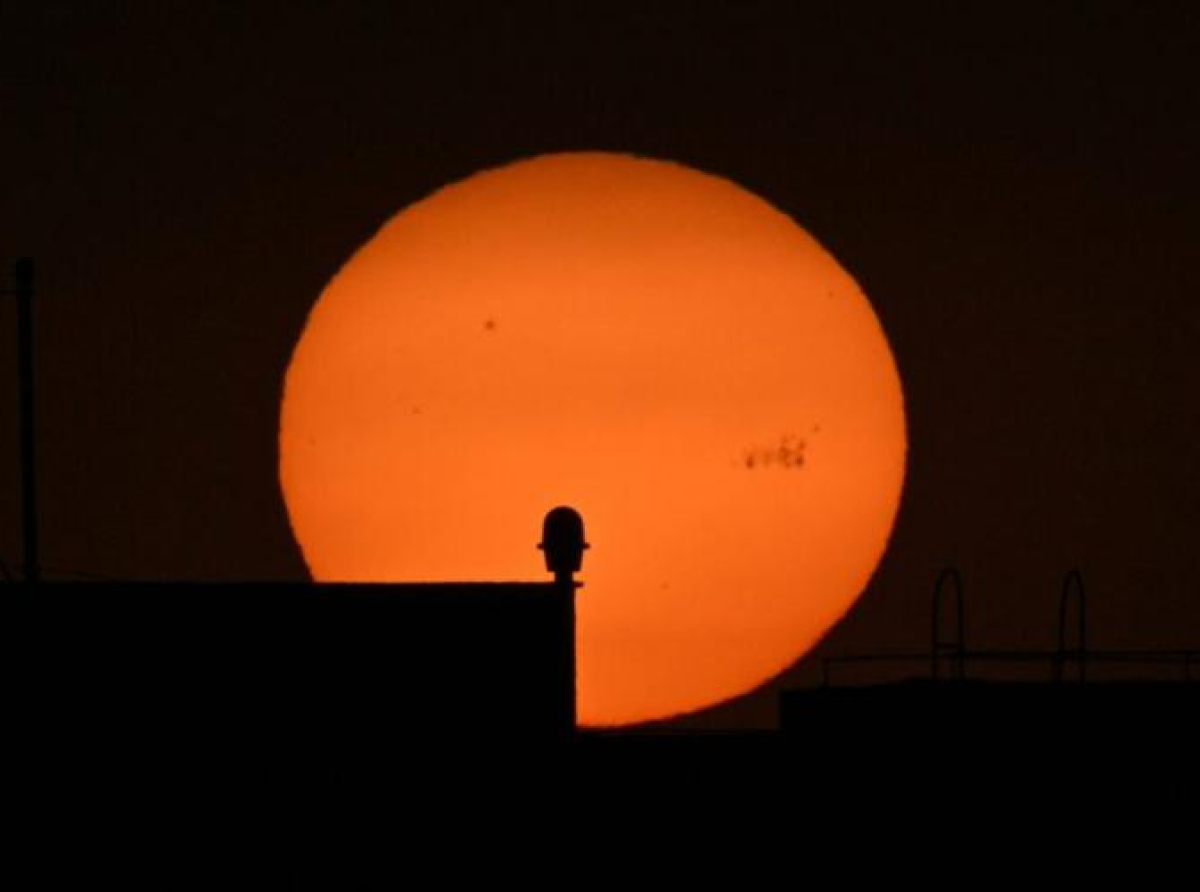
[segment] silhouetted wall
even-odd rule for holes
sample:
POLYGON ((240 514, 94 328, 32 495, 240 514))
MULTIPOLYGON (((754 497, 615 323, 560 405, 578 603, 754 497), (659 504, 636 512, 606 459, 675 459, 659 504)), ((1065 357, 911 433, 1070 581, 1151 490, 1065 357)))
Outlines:
POLYGON ((327 746, 351 754, 358 744, 377 748, 443 732, 557 733, 573 728, 573 614, 569 596, 553 584, 388 585, 184 584, 92 585, 46 584, 37 587, 9 586, 0 600, 2 623, 11 634, 10 663, 20 724, 60 741, 99 742, 107 735, 202 735, 249 747, 310 751, 327 746))

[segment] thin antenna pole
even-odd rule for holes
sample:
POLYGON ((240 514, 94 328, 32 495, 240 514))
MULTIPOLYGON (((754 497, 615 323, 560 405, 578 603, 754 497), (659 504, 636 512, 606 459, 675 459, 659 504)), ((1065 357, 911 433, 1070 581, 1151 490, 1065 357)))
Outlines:
POLYGON ((26 257, 18 260, 14 266, 15 293, 17 302, 20 456, 21 463, 24 573, 27 583, 34 584, 40 581, 36 480, 34 373, 33 351, 34 345, 32 300, 34 268, 32 260, 26 257))

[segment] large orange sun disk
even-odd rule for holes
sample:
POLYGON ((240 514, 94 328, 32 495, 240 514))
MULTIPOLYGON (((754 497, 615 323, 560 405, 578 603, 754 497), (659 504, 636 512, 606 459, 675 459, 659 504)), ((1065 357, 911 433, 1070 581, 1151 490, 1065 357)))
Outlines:
POLYGON ((584 515, 591 544, 578 601, 579 719, 588 726, 629 723, 694 710, 747 691, 795 662, 851 607, 883 555, 903 484, 906 439, 901 383, 880 325, 859 286, 813 238, 763 200, 722 179, 669 163, 604 153, 573 153, 538 157, 481 173, 437 192, 396 215, 340 269, 313 308, 286 375, 280 434, 280 476, 291 523, 314 579, 372 581, 541 579, 546 575, 534 545, 544 511, 568 503, 584 515))

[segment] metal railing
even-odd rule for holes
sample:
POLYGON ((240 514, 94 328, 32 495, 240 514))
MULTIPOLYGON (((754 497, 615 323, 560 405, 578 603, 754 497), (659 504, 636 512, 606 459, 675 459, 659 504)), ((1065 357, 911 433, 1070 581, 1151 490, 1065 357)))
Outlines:
POLYGON ((967 649, 964 635, 964 586, 961 574, 955 567, 947 567, 937 576, 932 595, 929 650, 925 651, 901 651, 852 654, 825 657, 821 665, 821 687, 831 686, 831 671, 834 667, 857 664, 928 664, 930 680, 942 681, 942 664, 948 657, 952 662, 951 681, 966 681, 968 664, 990 663, 1026 665, 1041 664, 1047 667, 1048 680, 1059 683, 1066 681, 1066 665, 1073 660, 1078 666, 1076 681, 1084 684, 1088 678, 1088 668, 1104 665, 1178 666, 1178 673, 1168 672, 1172 680, 1194 682, 1193 666, 1200 664, 1200 649, 1164 650, 1090 650, 1087 643, 1086 594, 1081 571, 1074 569, 1065 574, 1059 600, 1057 647, 1053 650, 967 649), (1075 635, 1074 645, 1068 643, 1068 633, 1073 624, 1075 635), (952 585, 952 600, 947 602, 946 587, 952 585), (948 632, 945 611, 952 608, 948 632), (1074 623, 1070 622, 1072 604, 1074 608, 1074 623))

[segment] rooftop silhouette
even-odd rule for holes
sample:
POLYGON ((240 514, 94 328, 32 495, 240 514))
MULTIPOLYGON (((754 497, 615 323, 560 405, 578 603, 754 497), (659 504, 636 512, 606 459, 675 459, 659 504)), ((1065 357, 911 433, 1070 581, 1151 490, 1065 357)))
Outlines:
POLYGON ((1095 726, 1135 718, 1151 731, 1165 727, 1180 730, 1200 703, 1200 686, 1195 684, 1195 668, 1200 662, 1200 650, 1090 650, 1087 643, 1085 590, 1082 573, 1074 569, 1064 575, 1058 606, 1057 646, 1054 650, 968 648, 964 632, 965 587, 958 569, 950 566, 936 577, 931 601, 929 650, 925 651, 886 651, 837 655, 823 659, 819 687, 784 691, 780 698, 780 726, 783 731, 810 731, 835 717, 844 722, 848 717, 872 724, 906 716, 910 720, 924 719, 938 727, 984 716, 1006 722, 1011 727, 1027 727, 1047 721, 1061 730, 1095 730, 1095 726), (832 676, 836 669, 914 666, 923 664, 929 669, 926 677, 909 676, 899 681, 871 680, 839 685, 832 676), (1088 665, 1116 667, 1153 666, 1158 670, 1152 680, 1119 677, 1098 681, 1089 678, 1088 665), (971 677, 970 669, 983 665, 1039 670, 1042 678, 971 677))
POLYGON ((135 731, 199 726, 226 730, 258 745, 347 736, 398 741, 407 735, 451 732, 570 733, 575 725, 574 621, 575 572, 582 553, 582 520, 570 509, 559 508, 547 518, 547 557, 555 573, 555 582, 470 582, 347 584, 58 583, 30 581, 9 587, 0 603, 7 627, 23 630, 12 652, 22 671, 18 709, 39 726, 54 725, 69 736, 97 726, 135 731))

